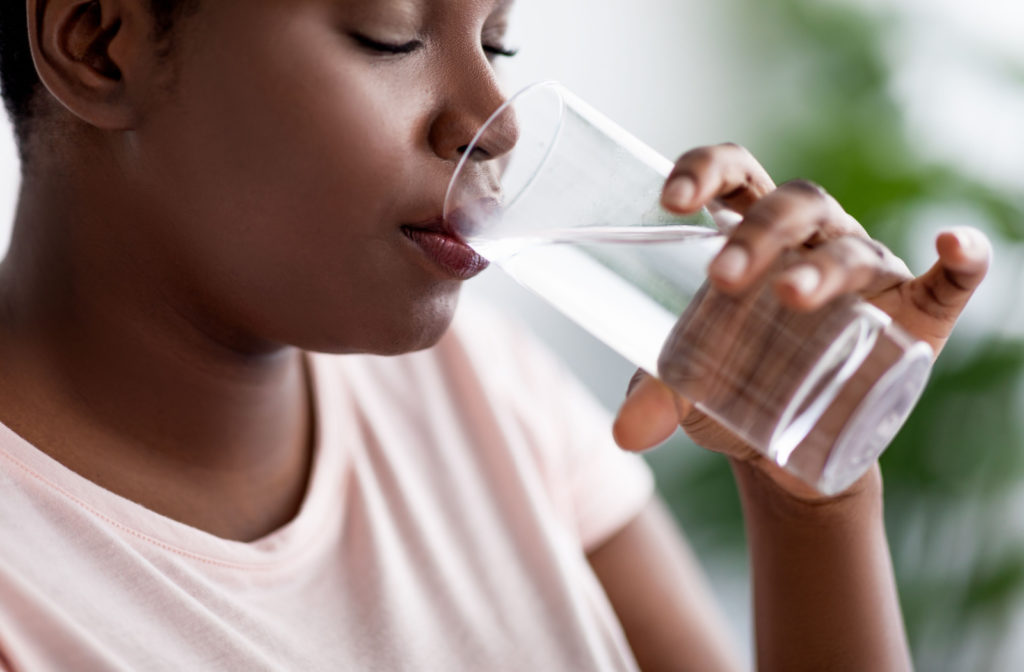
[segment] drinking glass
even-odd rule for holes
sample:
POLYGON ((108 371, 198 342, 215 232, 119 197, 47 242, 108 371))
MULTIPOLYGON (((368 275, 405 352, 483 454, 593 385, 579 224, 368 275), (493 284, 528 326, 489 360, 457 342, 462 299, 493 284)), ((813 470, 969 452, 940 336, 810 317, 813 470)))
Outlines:
MULTIPOLYGON (((904 423, 926 384, 933 356, 930 346, 909 336, 883 312, 853 295, 842 296, 813 312, 797 312, 781 306, 771 286, 770 273, 758 284, 734 296, 717 290, 707 280, 707 266, 726 241, 726 233, 707 209, 682 217, 660 208, 660 193, 673 164, 555 82, 539 82, 519 91, 495 111, 464 150, 445 197, 445 221, 474 249, 637 366, 654 375, 750 445, 825 494, 842 492, 868 469, 904 423)), ((788 261, 784 254, 775 271, 788 261)))

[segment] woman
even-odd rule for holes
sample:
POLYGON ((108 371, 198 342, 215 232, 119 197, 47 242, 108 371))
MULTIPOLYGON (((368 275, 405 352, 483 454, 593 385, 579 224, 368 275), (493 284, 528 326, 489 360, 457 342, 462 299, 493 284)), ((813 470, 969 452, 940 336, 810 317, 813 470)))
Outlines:
MULTIPOLYGON (((500 321, 496 329, 468 312, 449 330, 461 280, 424 252, 423 236, 450 238, 436 223, 443 188, 475 130, 503 100, 491 65, 509 52, 502 39, 510 3, 487 0, 32 0, 3 8, 3 91, 18 134, 24 174, 11 247, 0 272, 0 421, 0 667, 15 669, 425 669, 509 670, 736 669, 738 664, 684 543, 651 492, 650 476, 637 458, 611 449, 602 415, 552 359, 500 321)), ((650 447, 681 422, 701 445, 730 454, 744 505, 754 570, 758 661, 764 669, 905 669, 909 663, 881 518, 881 482, 877 466, 839 498, 822 499, 756 456, 650 378, 635 383, 615 423, 615 437, 629 451, 650 447)), ((716 201, 746 216, 711 271, 726 292, 746 288, 786 247, 803 250, 802 261, 774 280, 783 302, 807 310, 845 291, 859 291, 938 351, 987 266, 988 244, 969 229, 939 235, 937 265, 918 279, 870 240, 833 199, 805 181, 776 187, 755 160, 737 146, 719 146, 686 153, 665 187, 663 206, 684 213, 716 201)))

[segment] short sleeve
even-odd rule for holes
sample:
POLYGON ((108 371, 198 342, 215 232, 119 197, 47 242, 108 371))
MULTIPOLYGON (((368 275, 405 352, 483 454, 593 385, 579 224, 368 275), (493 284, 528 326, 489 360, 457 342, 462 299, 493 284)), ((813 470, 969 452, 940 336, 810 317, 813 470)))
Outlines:
POLYGON ((613 442, 611 430, 612 416, 559 362, 563 374, 561 393, 566 401, 565 415, 566 431, 572 438, 566 442, 563 455, 566 486, 571 494, 576 526, 584 549, 590 551, 599 546, 638 514, 651 498, 654 490, 654 480, 649 466, 639 455, 622 450, 613 442))
POLYGON ((477 361, 483 360, 492 384, 501 384, 503 394, 530 437, 530 447, 542 473, 549 496, 565 523, 573 529, 585 551, 593 550, 633 519, 651 499, 655 487, 652 472, 642 456, 619 449, 612 437, 612 415, 574 375, 565 364, 525 327, 503 315, 492 314, 493 309, 475 307, 462 313, 457 324, 464 338, 469 337, 478 351, 477 361))

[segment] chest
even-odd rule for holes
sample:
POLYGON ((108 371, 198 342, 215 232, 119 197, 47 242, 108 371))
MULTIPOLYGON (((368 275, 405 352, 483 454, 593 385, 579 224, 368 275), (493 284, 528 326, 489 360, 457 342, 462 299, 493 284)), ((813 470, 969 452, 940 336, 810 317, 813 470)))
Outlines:
POLYGON ((421 463, 398 451, 375 452, 372 441, 339 475, 329 510, 305 543, 271 566, 231 566, 160 547, 81 510, 60 510, 58 501, 45 504, 16 541, 19 551, 0 554, 1 648, 18 669, 236 669, 240 670, 435 669, 455 670, 630 669, 631 662, 614 617, 578 546, 538 491, 534 476, 517 472, 514 455, 485 468, 472 456, 435 456, 421 463), (425 478, 424 469, 444 471, 450 478, 425 478))

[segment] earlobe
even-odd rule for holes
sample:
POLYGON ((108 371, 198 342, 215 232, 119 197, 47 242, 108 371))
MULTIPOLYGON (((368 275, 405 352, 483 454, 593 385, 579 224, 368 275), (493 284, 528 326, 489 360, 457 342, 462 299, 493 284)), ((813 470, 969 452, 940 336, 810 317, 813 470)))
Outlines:
POLYGON ((132 47, 135 38, 127 28, 135 22, 129 21, 132 3, 121 0, 28 0, 29 33, 33 59, 42 82, 49 92, 70 112, 90 125, 107 130, 131 128, 134 111, 128 88, 133 83, 126 73, 137 64, 131 61, 140 52, 132 47))

